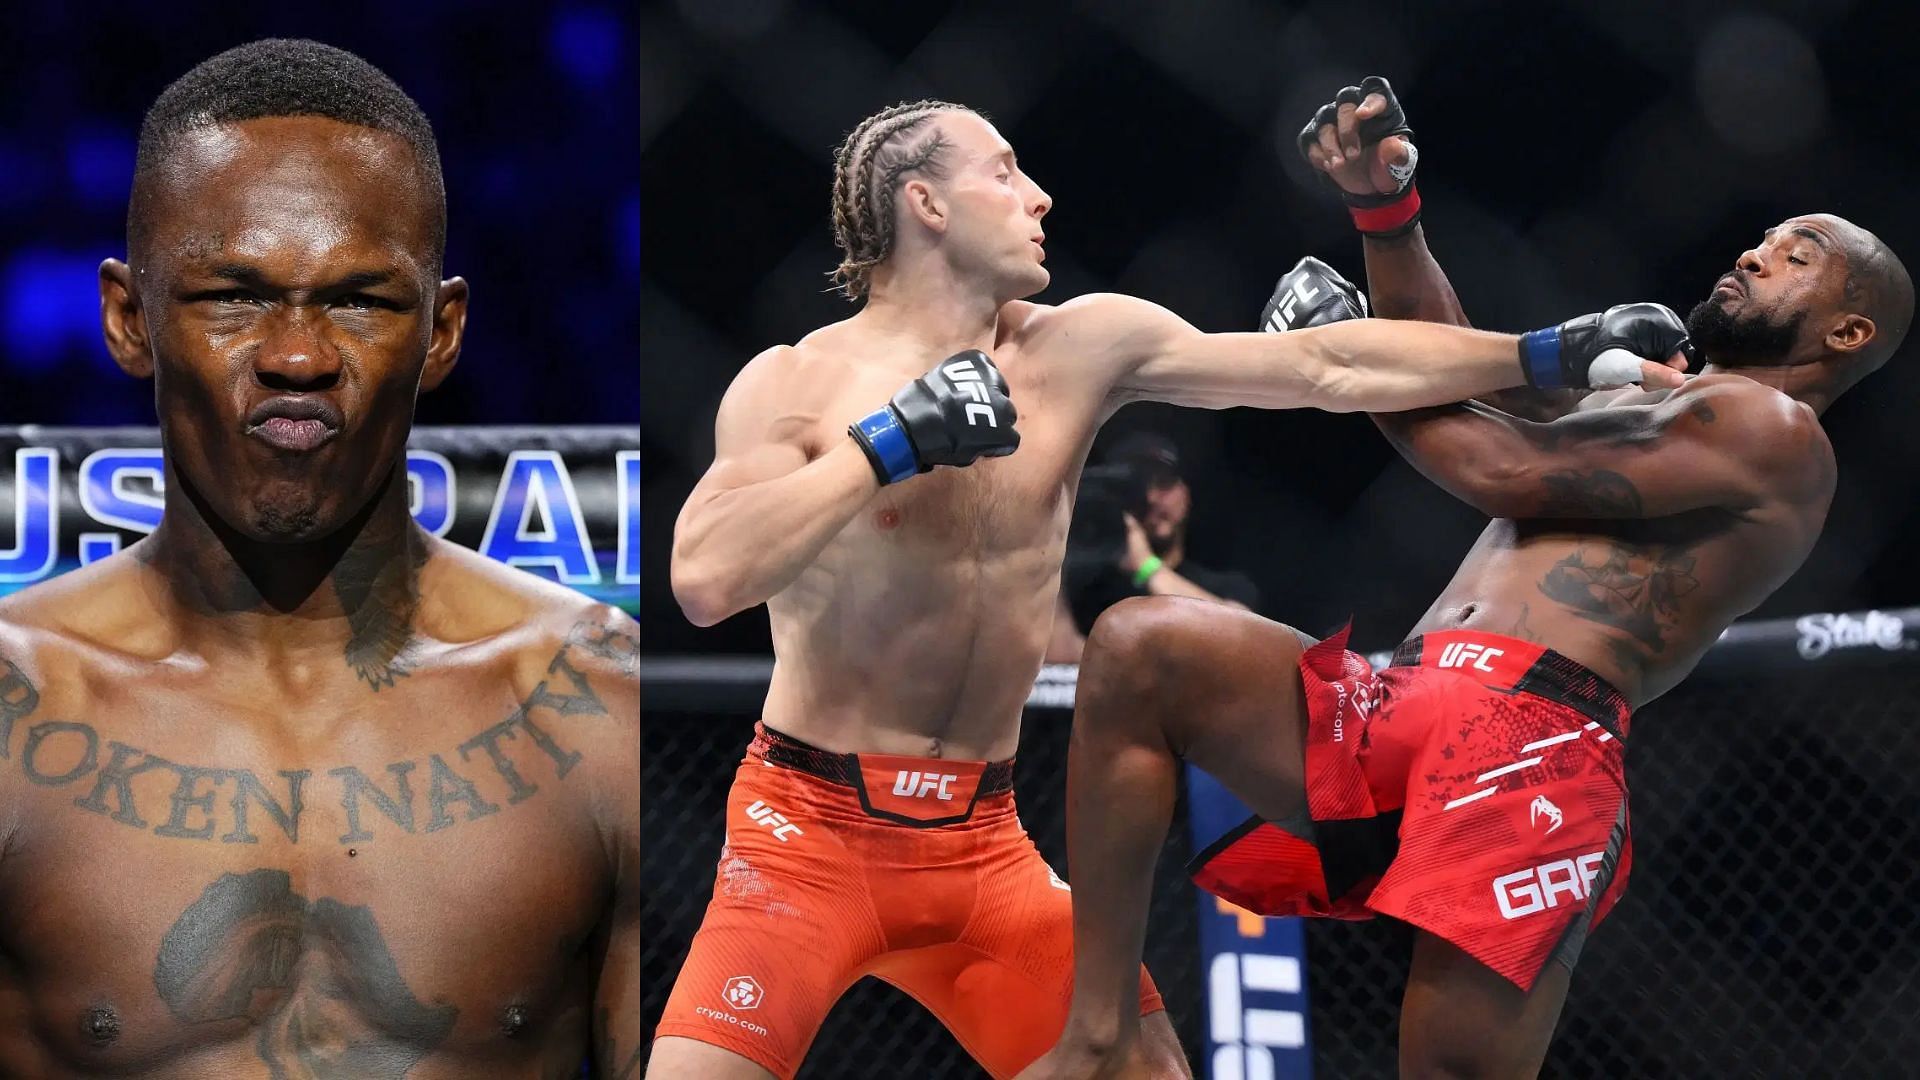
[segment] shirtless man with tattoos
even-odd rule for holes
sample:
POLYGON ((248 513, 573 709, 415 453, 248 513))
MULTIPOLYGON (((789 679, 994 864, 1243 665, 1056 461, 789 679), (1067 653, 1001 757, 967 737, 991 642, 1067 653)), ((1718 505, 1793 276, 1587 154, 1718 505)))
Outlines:
MULTIPOLYGON (((1076 990, 1062 1040, 1020 1080, 1145 1077, 1151 1060, 1132 1008, 1130 976, 1142 953, 1152 869, 1169 825, 1180 758, 1214 775, 1258 814, 1194 858, 1196 881, 1258 914, 1400 919, 1417 929, 1398 1033, 1402 1077, 1522 1078, 1540 1072, 1583 944, 1624 893, 1633 861, 1624 761, 1634 710, 1680 684, 1732 621, 1754 608, 1798 568, 1821 533, 1838 473, 1820 414, 1897 351, 1913 320, 1913 281, 1882 240, 1839 217, 1809 213, 1767 228, 1686 318, 1692 344, 1709 363, 1685 387, 1550 398, 1528 393, 1373 417, 1392 443, 1422 474, 1493 519, 1441 594, 1378 673, 1337 638, 1314 644, 1283 625, 1226 608, 1157 597, 1115 605, 1092 630, 1081 669, 1069 764, 1069 855, 1075 890, 1076 990)), ((1302 152, 1350 196, 1377 316, 1466 325, 1466 317, 1420 230, 1406 117, 1386 80, 1371 78, 1330 102, 1302 132, 1302 152)), ((1281 294, 1311 297, 1273 325, 1284 331, 1361 318, 1358 290, 1318 260, 1307 259, 1282 279, 1281 294)))
POLYGON ((152 377, 166 463, 163 522, 128 550, 0 602, 0 1075, 28 1077, 574 1077, 591 1054, 601 1076, 638 1073, 638 629, 624 614, 430 536, 410 521, 403 457, 417 393, 446 379, 460 349, 469 291, 461 278, 440 279, 446 208, 433 134, 414 102, 364 60, 310 41, 258 41, 209 59, 162 93, 143 124, 129 215, 127 259, 100 267, 103 333, 115 361, 134 377, 152 377))

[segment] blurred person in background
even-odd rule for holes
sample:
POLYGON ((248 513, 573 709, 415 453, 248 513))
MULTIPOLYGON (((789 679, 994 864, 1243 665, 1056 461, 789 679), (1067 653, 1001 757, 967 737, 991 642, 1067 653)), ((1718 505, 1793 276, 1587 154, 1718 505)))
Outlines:
POLYGON ((1192 492, 1182 473, 1179 450, 1170 438, 1144 430, 1123 437, 1096 466, 1083 471, 1062 579, 1062 612, 1069 625, 1056 628, 1048 662, 1077 662, 1083 637, 1104 610, 1129 596, 1172 595, 1219 602, 1244 609, 1257 609, 1261 602, 1257 586, 1243 572, 1211 570, 1187 555, 1188 524, 1192 511, 1192 492))
MULTIPOLYGON (((689 620, 704 626, 765 602, 777 659, 761 723, 734 780, 712 899, 660 1022, 649 1073, 656 1078, 793 1076, 834 1000, 863 975, 881 977, 927 1006, 994 1077, 1010 1077, 1054 1041, 1064 1020, 1072 965, 1069 894, 1026 837, 1013 806, 1011 776, 1022 708, 1047 649, 1075 481, 1098 426, 1127 401, 1338 410, 1411 408, 1521 384, 1673 383, 1679 320, 1664 309, 1629 312, 1550 357, 1525 354, 1517 337, 1411 323, 1362 322, 1294 335, 1204 334, 1160 306, 1122 294, 1091 294, 1054 307, 1024 301, 1048 285, 1041 222, 1052 204, 989 121, 965 106, 927 100, 889 108, 862 121, 843 142, 833 171, 833 230, 845 257, 835 276, 850 299, 867 301, 852 317, 757 355, 734 379, 715 417, 715 460, 680 512, 672 552, 672 588, 689 620)), ((1153 986, 1136 959, 1132 1003, 1149 1067, 1161 1076, 1186 1075, 1182 1054, 1153 986)))
POLYGON ((386 75, 353 54, 309 40, 266 39, 214 55, 165 88, 144 117, 127 212, 126 257, 99 265, 99 313, 109 354, 128 375, 151 380, 164 457, 164 517, 129 549, 0 600, 0 995, 12 1003, 0 1025, 0 1071, 9 1075, 450 1077, 571 1075, 591 1056, 599 1072, 628 1076, 639 1062, 638 627, 617 610, 429 534, 411 520, 404 453, 418 395, 450 376, 465 336, 468 284, 443 274, 447 206, 436 138, 420 107, 386 75))
MULTIPOLYGON (((1913 283, 1903 264, 1880 238, 1835 215, 1808 214, 1769 227, 1689 313, 1687 324, 1708 365, 1682 388, 1507 399, 1547 419, 1527 420, 1479 401, 1373 416, 1390 441, 1423 475, 1493 519, 1439 597, 1379 673, 1336 637, 1317 643, 1287 626, 1213 606, 1158 598, 1115 607, 1093 631, 1080 673, 1069 770, 1069 853, 1075 877, 1076 983, 1064 1040, 1021 1080, 1128 1075, 1138 1038, 1123 990, 1143 946, 1153 867, 1167 831, 1181 759, 1215 776, 1258 814, 1193 859, 1195 881, 1257 914, 1399 919, 1417 930, 1399 1029, 1403 1076, 1534 1077, 1542 1067, 1584 942, 1624 894, 1633 859, 1624 762, 1632 712, 1681 683, 1734 619, 1753 609, 1801 565, 1823 529, 1837 477, 1835 458, 1820 418, 1834 400, 1894 355, 1912 325, 1913 283)), ((1389 84, 1376 77, 1342 91, 1301 132, 1301 152, 1345 193, 1363 242, 1376 315, 1466 325, 1466 317, 1420 229, 1410 126, 1389 84)), ((1269 326, 1286 331, 1364 318, 1359 290, 1311 257, 1283 276, 1279 293, 1309 298, 1269 326)))
POLYGON ((1127 516, 1127 551, 1115 568, 1127 576, 1133 587, 1151 595, 1177 595, 1220 602, 1248 610, 1259 607, 1259 589, 1241 572, 1212 570, 1187 556, 1187 531, 1192 509, 1192 493, 1181 472, 1179 451, 1170 439, 1151 433, 1141 433, 1122 441, 1108 458, 1111 462, 1136 469, 1144 478, 1146 512, 1143 517, 1127 516))

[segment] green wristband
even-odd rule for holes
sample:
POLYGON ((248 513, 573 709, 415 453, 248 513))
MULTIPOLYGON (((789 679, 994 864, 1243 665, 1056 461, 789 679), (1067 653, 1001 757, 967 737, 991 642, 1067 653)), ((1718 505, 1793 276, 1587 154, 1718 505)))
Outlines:
POLYGON ((1134 586, 1144 588, 1153 575, 1163 568, 1165 562, 1158 556, 1151 556, 1143 562, 1133 577, 1134 586))

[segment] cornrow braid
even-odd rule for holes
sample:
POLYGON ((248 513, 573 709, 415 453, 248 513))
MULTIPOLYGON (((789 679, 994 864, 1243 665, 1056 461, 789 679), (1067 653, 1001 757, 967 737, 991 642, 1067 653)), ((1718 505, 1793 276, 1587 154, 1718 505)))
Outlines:
POLYGON ((924 172, 938 179, 944 178, 943 155, 949 144, 936 127, 916 140, 926 122, 942 111, 976 111, 950 102, 929 99, 895 105, 866 118, 848 135, 836 152, 832 207, 832 224, 836 246, 843 251, 842 263, 828 275, 850 301, 866 295, 873 270, 891 254, 895 240, 894 203, 898 182, 910 172, 924 172))

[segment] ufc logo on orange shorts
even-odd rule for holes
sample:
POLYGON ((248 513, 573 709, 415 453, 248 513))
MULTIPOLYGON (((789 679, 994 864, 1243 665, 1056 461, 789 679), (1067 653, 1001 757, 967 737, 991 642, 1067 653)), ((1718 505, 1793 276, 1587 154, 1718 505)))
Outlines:
POLYGON ((917 771, 899 770, 892 789, 893 794, 908 797, 924 797, 931 793, 940 801, 951 801, 948 785, 960 778, 954 774, 936 774, 917 771))
POLYGON ((787 842, 788 833, 795 836, 805 835, 801 829, 761 800, 756 800, 745 809, 750 819, 759 824, 770 828, 774 836, 783 843, 787 842))

